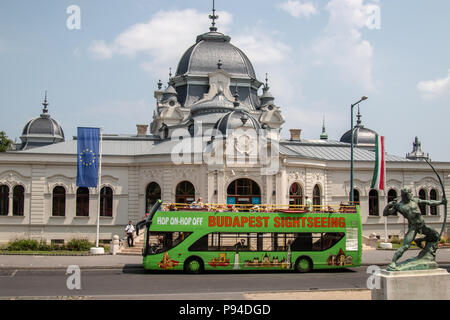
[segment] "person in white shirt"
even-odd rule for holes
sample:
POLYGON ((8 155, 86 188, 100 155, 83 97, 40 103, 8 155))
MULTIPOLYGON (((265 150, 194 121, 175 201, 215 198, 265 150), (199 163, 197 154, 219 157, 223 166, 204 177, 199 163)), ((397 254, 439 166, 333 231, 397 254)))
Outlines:
POLYGON ((127 242, 129 247, 133 247, 134 245, 133 233, 135 229, 132 223, 132 221, 129 221, 129 224, 126 226, 125 231, 125 232, 127 236, 127 242))

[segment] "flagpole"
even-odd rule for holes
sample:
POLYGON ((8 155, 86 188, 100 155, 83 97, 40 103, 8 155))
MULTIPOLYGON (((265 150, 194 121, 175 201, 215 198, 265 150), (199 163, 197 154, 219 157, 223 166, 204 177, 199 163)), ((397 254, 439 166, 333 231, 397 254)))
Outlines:
POLYGON ((101 182, 102 162, 102 128, 100 128, 100 150, 99 161, 98 180, 98 187, 97 185, 98 193, 97 219, 96 234, 96 248, 100 247, 99 246, 99 232, 100 212, 101 192, 101 182))

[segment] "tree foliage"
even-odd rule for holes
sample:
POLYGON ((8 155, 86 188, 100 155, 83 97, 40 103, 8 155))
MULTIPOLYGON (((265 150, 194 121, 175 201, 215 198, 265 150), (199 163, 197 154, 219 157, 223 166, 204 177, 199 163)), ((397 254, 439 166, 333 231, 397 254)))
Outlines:
POLYGON ((5 132, 1 130, 0 135, 0 152, 5 152, 11 150, 12 150, 13 142, 12 140, 8 139, 5 132))

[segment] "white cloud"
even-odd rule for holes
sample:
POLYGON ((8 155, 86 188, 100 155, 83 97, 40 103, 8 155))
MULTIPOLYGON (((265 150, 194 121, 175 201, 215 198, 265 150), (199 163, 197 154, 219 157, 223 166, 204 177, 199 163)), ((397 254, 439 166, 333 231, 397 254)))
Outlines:
POLYGON ((317 65, 331 65, 337 67, 342 78, 349 80, 353 83, 356 83, 366 90, 371 91, 375 89, 375 85, 372 72, 373 47, 368 40, 363 39, 361 30, 366 27, 369 19, 368 10, 373 4, 366 5, 363 0, 330 0, 326 7, 330 14, 329 22, 323 33, 316 41, 313 46, 312 52, 314 56, 314 63, 317 65))
MULTIPOLYGON (((175 66, 182 54, 189 46, 193 44, 196 36, 209 30, 210 22, 207 18, 209 13, 198 12, 195 8, 176 11, 162 11, 158 12, 146 23, 141 23, 133 25, 121 33, 109 44, 104 40, 99 40, 93 41, 89 49, 93 56, 99 59, 109 59, 116 55, 134 57, 139 54, 143 54, 148 55, 152 58, 152 62, 144 63, 143 66, 157 72, 161 72, 162 65, 166 71, 168 65, 175 66)), ((218 24, 219 32, 226 32, 228 26, 232 20, 231 14, 224 12, 218 12, 219 17, 218 24)))
POLYGON ((287 57, 291 51, 290 47, 283 43, 268 35, 264 32, 256 29, 251 30, 246 30, 239 35, 232 38, 233 44, 240 48, 249 58, 252 63, 259 64, 270 64, 283 62, 287 57))
POLYGON ((439 79, 427 81, 420 81, 417 85, 418 90, 421 94, 422 98, 427 99, 434 98, 450 93, 450 69, 449 69, 447 77, 439 79))
POLYGON ((298 0, 288 0, 288 1, 278 5, 278 7, 282 9, 288 13, 289 14, 296 18, 302 17, 307 17, 307 18, 318 13, 316 7, 313 3, 309 2, 304 3, 298 0))

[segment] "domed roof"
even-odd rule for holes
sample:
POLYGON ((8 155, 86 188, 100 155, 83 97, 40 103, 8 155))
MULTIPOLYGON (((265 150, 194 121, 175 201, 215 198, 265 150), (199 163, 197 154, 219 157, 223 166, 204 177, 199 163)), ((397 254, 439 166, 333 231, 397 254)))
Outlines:
POLYGON ((47 102, 47 98, 45 96, 43 113, 37 118, 30 120, 25 126, 22 132, 21 141, 22 139, 22 144, 21 149, 27 149, 35 147, 43 146, 54 143, 65 141, 63 129, 56 120, 52 119, 48 111, 47 106, 50 104, 47 102))
POLYGON ((219 119, 214 126, 214 129, 217 130, 225 136, 227 135, 228 130, 232 130, 238 128, 253 128, 258 132, 260 128, 259 122, 244 109, 239 107, 232 111, 228 113, 219 119))
POLYGON ((249 59, 241 50, 230 43, 230 37, 216 31, 212 31, 197 37, 197 42, 187 50, 182 57, 178 65, 176 75, 179 76, 186 74, 205 74, 213 72, 217 70, 220 59, 220 68, 233 76, 246 77, 256 79, 255 71, 249 59))
MULTIPOLYGON (((361 123, 361 116, 358 110, 358 119, 357 124, 353 130, 353 143, 361 147, 366 147, 373 148, 375 147, 377 131, 372 130, 364 127, 361 123)), ((340 142, 351 143, 351 135, 352 133, 350 129, 341 137, 340 142)))

